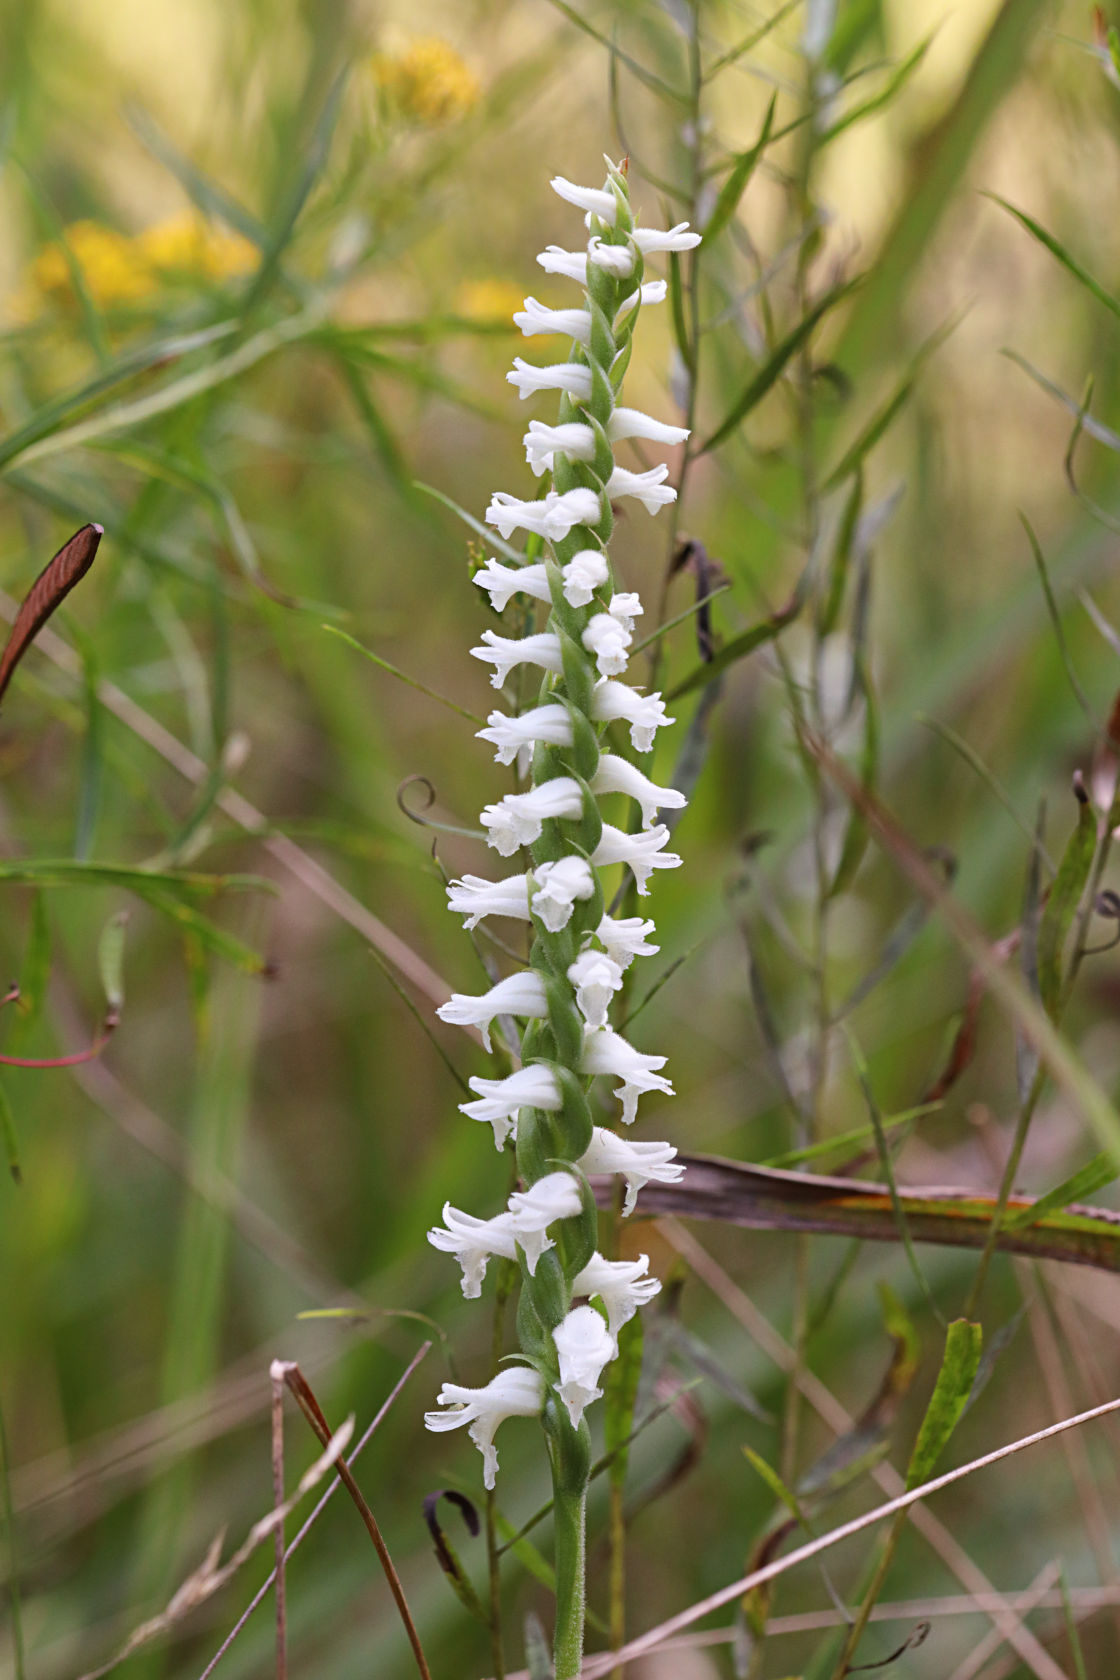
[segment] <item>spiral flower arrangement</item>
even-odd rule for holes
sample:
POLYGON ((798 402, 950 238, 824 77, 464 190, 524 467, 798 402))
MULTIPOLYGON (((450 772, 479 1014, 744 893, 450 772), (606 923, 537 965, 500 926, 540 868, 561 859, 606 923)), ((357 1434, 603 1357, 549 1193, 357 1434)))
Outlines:
POLYGON ((471 929, 488 917, 515 918, 533 928, 529 963, 479 996, 455 995, 438 1012, 443 1021, 479 1029, 487 1046, 496 1017, 524 1020, 519 1067, 503 1079, 471 1078, 476 1100, 461 1105, 466 1116, 490 1124, 498 1151, 514 1147, 520 1184, 502 1214, 483 1220, 448 1205, 428 1240, 460 1261, 464 1296, 478 1297, 491 1255, 517 1261, 523 1275, 516 1322, 521 1353, 481 1389, 446 1383, 424 1421, 432 1431, 466 1426, 483 1455, 485 1485, 495 1486, 495 1429, 509 1415, 541 1417, 553 1476, 557 1589, 556 1680, 580 1673, 584 1603, 584 1512, 591 1457, 585 1408, 601 1396, 601 1372, 618 1351, 618 1331, 659 1289, 646 1260, 611 1261, 597 1252, 597 1215, 587 1176, 617 1173, 626 1183, 624 1215, 649 1180, 676 1181, 684 1172, 670 1143, 634 1141, 593 1121, 588 1091, 599 1076, 615 1079, 622 1125, 631 1126, 643 1091, 672 1092, 661 1056, 642 1053, 609 1025, 609 1008, 633 959, 655 953, 652 920, 608 914, 599 871, 623 863, 643 896, 651 873, 680 866, 657 812, 686 803, 675 789, 658 787, 630 760, 602 747, 604 732, 624 721, 633 751, 646 754, 667 718, 663 700, 622 682, 641 604, 636 593, 615 591, 608 551, 615 499, 635 498, 652 514, 675 498, 666 464, 638 473, 614 464, 613 445, 629 438, 676 444, 689 434, 618 403, 641 305, 664 300, 666 282, 642 280, 645 257, 699 244, 685 223, 665 232, 636 226, 624 170, 609 164, 604 188, 584 188, 558 177, 550 184, 562 199, 584 211, 589 236, 583 252, 549 246, 538 263, 583 285, 583 307, 549 310, 530 297, 514 319, 525 335, 556 334, 570 341, 569 359, 539 368, 517 358, 508 377, 525 399, 539 390, 561 392, 557 424, 531 421, 525 440, 528 465, 552 483, 533 501, 495 493, 485 517, 505 538, 525 530, 536 558, 514 567, 491 557, 475 578, 500 613, 515 594, 549 606, 546 627, 515 640, 487 630, 472 654, 493 667, 492 684, 500 690, 516 667, 528 664, 543 673, 540 703, 514 717, 495 710, 478 734, 531 783, 481 812, 489 843, 503 858, 528 850, 526 870, 495 881, 467 874, 449 887, 449 903, 471 929), (642 830, 631 833, 602 820, 599 800, 614 793, 630 797, 641 811, 642 830))

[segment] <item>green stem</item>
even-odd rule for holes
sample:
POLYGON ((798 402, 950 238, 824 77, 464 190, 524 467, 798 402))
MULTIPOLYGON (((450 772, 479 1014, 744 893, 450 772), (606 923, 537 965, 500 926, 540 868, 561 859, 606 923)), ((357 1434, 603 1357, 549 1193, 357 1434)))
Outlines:
POLYGON ((586 1487, 574 1494, 554 1473, 554 1548, 556 1579, 556 1614, 554 1644, 554 1680, 578 1680, 582 1665, 586 1585, 585 1528, 586 1487))
POLYGON ((837 1664, 833 1672, 832 1680, 844 1680, 869 1620, 872 1611, 881 1593, 909 1514, 907 1509, 897 1512, 886 1535, 868 1587, 855 1620, 849 1630, 837 1664))

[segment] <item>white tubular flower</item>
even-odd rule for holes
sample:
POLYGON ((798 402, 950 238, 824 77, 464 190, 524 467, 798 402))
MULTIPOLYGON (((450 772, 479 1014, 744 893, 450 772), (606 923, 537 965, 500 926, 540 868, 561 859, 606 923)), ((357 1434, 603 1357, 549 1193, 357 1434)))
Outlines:
POLYGON ((488 1080, 475 1076, 468 1081, 470 1088, 477 1093, 479 1100, 459 1105, 460 1111, 471 1118, 492 1124, 496 1148, 500 1151, 510 1135, 516 1140, 517 1117, 521 1107, 532 1107, 555 1113, 562 1107, 562 1093, 551 1068, 533 1063, 500 1080, 488 1080))
POLYGON ((587 549, 579 552, 561 569, 564 581, 563 592, 568 604, 575 608, 586 606, 591 602, 595 590, 608 581, 609 571, 607 560, 603 550, 587 549))
POLYGON ((549 631, 518 638, 506 638, 491 630, 486 630, 482 632, 482 646, 471 648, 471 655, 495 667, 490 680, 495 689, 502 689, 512 669, 524 663, 531 663, 552 674, 560 674, 562 670, 560 641, 558 635, 549 631))
POLYGON ((596 215, 603 221, 613 226, 617 212, 617 202, 613 192, 603 189, 583 187, 569 181, 563 177, 557 176, 550 183, 553 190, 563 199, 588 213, 596 215))
POLYGON ((689 230, 689 224, 685 222, 666 230, 635 228, 631 236, 634 243, 644 256, 665 252, 681 252, 695 248, 701 241, 701 235, 689 230))
POLYGON ((630 1141, 609 1130, 596 1127, 593 1132, 591 1145, 577 1164, 585 1174, 619 1174, 625 1178, 627 1189, 623 1212, 624 1217, 633 1212, 639 1191, 647 1182, 677 1183, 682 1177, 686 1168, 673 1160, 678 1152, 674 1146, 662 1142, 630 1141))
POLYGON ((625 298, 618 309, 616 319, 625 317, 639 301, 643 305, 654 305, 665 301, 667 293, 667 282, 663 280, 652 280, 641 283, 640 287, 625 298))
POLYGON ((531 845, 540 837, 543 820, 559 818, 574 820, 582 814, 583 798, 579 784, 572 778, 561 776, 540 784, 522 793, 507 795, 500 802, 486 807, 481 814, 482 824, 488 829, 487 842, 503 856, 511 856, 521 847, 531 845))
POLYGON ((600 757, 595 776, 590 785, 595 794, 623 793, 634 799, 641 808, 643 827, 648 829, 654 826, 658 809, 681 809, 688 803, 685 795, 675 788, 658 787, 637 766, 614 754, 604 753, 600 757))
POLYGON ((437 1397, 438 1404, 452 1410, 425 1412, 425 1427, 435 1432, 443 1432, 468 1424, 470 1438, 483 1455, 485 1488, 492 1490, 495 1484, 499 1458, 493 1440, 496 1429, 505 1418, 515 1416, 537 1416, 542 1411, 545 1389, 544 1378, 535 1370, 521 1366, 511 1366, 503 1369, 484 1387, 476 1389, 449 1383, 443 1385, 437 1397))
POLYGON ((553 469, 555 452, 559 452, 572 460, 589 461, 594 457, 595 436, 591 427, 585 423, 571 422, 553 426, 537 421, 532 421, 524 438, 527 462, 537 477, 553 469))
POLYGON ((488 1220, 479 1219, 457 1210, 447 1201, 442 1209, 446 1229, 437 1226, 427 1233, 428 1241, 438 1250, 456 1255, 462 1269, 462 1293, 466 1299, 479 1298, 490 1257, 516 1259, 516 1236, 512 1218, 508 1211, 488 1220))
POLYGON ((528 1273, 533 1276, 541 1254, 555 1245, 547 1236, 547 1227, 557 1220, 573 1217, 582 1211, 582 1200, 579 1182, 571 1172, 559 1171, 544 1176, 526 1191, 513 1193, 509 1198, 508 1207, 513 1222, 516 1239, 525 1256, 528 1273))
POLYGON ((575 989, 577 1006, 590 1027, 603 1027, 606 1023, 607 1012, 614 995, 623 986, 623 968, 606 952, 589 949, 583 951, 567 969, 567 978, 575 989))
POLYGON ((604 867, 616 863, 623 863, 631 868, 639 896, 648 896, 648 877, 656 869, 673 869, 681 866, 682 858, 677 854, 663 851, 670 837, 668 828, 662 823, 636 834, 627 834, 612 825, 603 823, 602 837, 590 860, 597 867, 604 867))
POLYGON ((530 710, 515 717, 496 711, 489 714, 486 728, 476 732, 476 737, 494 744, 496 762, 507 765, 517 760, 521 775, 528 772, 533 746, 538 742, 559 746, 570 746, 572 742, 571 720, 566 708, 558 703, 550 703, 530 710))
POLYGON ((582 857, 571 855, 554 862, 538 865, 534 872, 537 888, 531 898, 532 909, 550 932, 558 932, 570 919, 574 903, 591 897, 595 889, 595 879, 590 863, 582 857))
POLYGON ((517 568, 504 565, 491 556, 485 566, 475 573, 474 582, 489 594, 492 605, 497 612, 503 612, 512 595, 521 593, 546 603, 550 598, 546 568, 543 563, 517 568))
POLYGON ((634 250, 629 242, 621 245, 604 243, 598 236, 592 236, 588 243, 588 259, 592 265, 600 268, 616 279, 627 278, 633 271, 635 259, 634 250))
POLYGON ((673 1085, 656 1071, 665 1065, 667 1057, 646 1055, 638 1051, 624 1038, 608 1027, 585 1030, 582 1066, 582 1071, 588 1074, 617 1076, 624 1082, 613 1092, 623 1105, 622 1122, 629 1126, 636 1120, 638 1098, 645 1092, 656 1090, 668 1095, 675 1095, 673 1085))
POLYGON ((614 918, 605 915, 596 930, 595 936, 608 954, 624 971, 635 957, 658 954, 660 947, 648 942, 648 936, 655 932, 655 922, 640 917, 614 918))
POLYGON ((552 1334, 559 1358, 560 1378, 557 1391, 567 1410, 573 1427, 578 1427, 586 1406, 601 1397, 602 1391, 597 1385, 603 1368, 617 1353, 617 1343, 599 1313, 589 1305, 571 1309, 552 1334))
POLYGON ((672 724, 676 720, 667 716, 660 693, 643 695, 633 688, 612 680, 599 682, 594 692, 592 704, 592 715, 596 721, 614 721, 623 718, 631 724, 630 739, 635 750, 643 753, 651 750, 657 728, 672 724))
POLYGON ((547 249, 537 255, 536 261, 546 272, 559 274, 577 281, 582 285, 586 285, 587 275, 588 255, 586 251, 572 252, 551 244, 547 249))
POLYGON ((599 1297, 607 1311, 609 1332, 617 1348, 617 1337, 622 1327, 661 1290, 659 1279, 645 1276, 649 1265, 648 1255, 643 1254, 633 1261, 609 1261, 597 1252, 572 1282, 574 1296, 599 1297))
POLYGON ((684 441, 691 435, 688 428, 666 424, 632 408, 620 406, 613 410, 607 429, 609 439, 613 442, 634 438, 639 438, 673 446, 684 441))
POLYGON ((628 663, 628 652, 632 638, 632 630, 626 628, 610 611, 593 615, 583 632, 581 640, 584 647, 595 659, 598 672, 604 677, 620 675, 626 670, 628 663))
POLYGON ((504 978, 482 995, 455 994, 435 1012, 447 1024, 479 1027, 487 1052, 492 1050, 490 1030, 493 1019, 502 1014, 526 1018, 542 1018, 547 1015, 547 1003, 543 981, 539 974, 527 969, 504 978))
POLYGON ((523 358, 515 357, 513 370, 506 375, 507 381, 516 386, 522 399, 541 391, 565 391, 578 402, 589 402, 591 397, 591 369, 583 364, 569 362, 539 366, 526 362, 523 358))
POLYGON ((497 883, 470 874, 451 882, 447 890, 449 910, 466 916, 465 929, 473 930, 482 918, 489 915, 508 917, 526 921, 530 920, 528 877, 524 874, 511 876, 497 883))
POLYGON ((512 320, 526 337, 555 333, 577 341, 586 348, 590 344, 591 317, 587 309, 551 309, 543 305, 531 295, 524 300, 525 308, 514 313, 512 320))
POLYGON ((638 499, 649 514, 655 515, 661 507, 675 501, 677 497, 676 489, 664 483, 670 469, 665 462, 647 471, 634 473, 622 467, 615 466, 605 488, 608 499, 616 499, 629 496, 638 499))
POLYGON ((610 616, 616 619, 629 635, 633 635, 636 618, 644 615, 644 608, 637 592, 616 592, 612 598, 608 610, 610 616))
MULTIPOLYGON (((525 501, 503 492, 495 492, 485 515, 486 522, 496 526, 503 538, 508 539, 515 529, 524 529, 556 542, 563 540, 574 526, 582 524, 594 525, 599 521, 602 511, 599 494, 588 488, 577 488, 561 494, 553 490, 540 500, 525 501)), ((620 493, 643 494, 637 490, 620 493)), ((628 475, 634 479, 649 475, 628 475)))

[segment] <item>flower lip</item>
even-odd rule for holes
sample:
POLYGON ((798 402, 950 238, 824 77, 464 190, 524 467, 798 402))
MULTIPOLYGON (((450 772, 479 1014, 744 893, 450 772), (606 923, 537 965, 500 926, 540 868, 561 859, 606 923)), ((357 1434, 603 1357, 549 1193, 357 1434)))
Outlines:
POLYGON ((437 1404, 450 1410, 425 1412, 425 1427, 436 1432, 444 1432, 466 1424, 471 1439, 484 1457, 484 1486, 493 1490, 499 1461, 493 1439, 496 1429, 509 1416, 538 1416, 544 1404, 545 1384, 541 1374, 530 1367, 513 1365, 502 1369, 482 1388, 471 1388, 444 1382, 437 1397, 437 1404))

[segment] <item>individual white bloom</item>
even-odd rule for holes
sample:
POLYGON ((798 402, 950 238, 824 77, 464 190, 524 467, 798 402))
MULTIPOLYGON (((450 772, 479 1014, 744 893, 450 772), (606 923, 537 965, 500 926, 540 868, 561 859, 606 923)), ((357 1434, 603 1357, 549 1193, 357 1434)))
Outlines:
POLYGON ((600 518, 602 511, 599 494, 591 489, 581 487, 562 493, 552 490, 542 499, 525 501, 504 492, 495 492, 485 515, 486 522, 496 526, 506 540, 515 529, 524 529, 556 542, 563 540, 574 526, 581 524, 595 525, 600 518))
POLYGON ((664 252, 680 252, 695 248, 701 241, 701 234, 690 231, 687 222, 676 225, 668 230, 635 228, 630 236, 644 256, 664 252))
POLYGON ((527 1018, 543 1018, 548 1012, 543 980, 539 974, 527 969, 500 980, 485 993, 477 996, 456 993, 435 1012, 444 1023, 479 1027, 487 1052, 492 1049, 490 1027, 496 1017, 503 1014, 527 1018))
POLYGON ((522 399, 541 391, 561 390, 567 392, 578 402, 589 403, 591 396, 591 372, 589 367, 583 364, 569 362, 539 366, 526 362, 522 357, 515 357, 513 370, 506 375, 507 381, 517 386, 522 399))
POLYGON ((591 461, 594 455, 595 436, 590 424, 571 422, 553 426, 537 421, 531 421, 524 440, 527 461, 536 477, 553 469, 555 452, 559 452, 572 460, 591 461))
POLYGON ((601 1397, 603 1391, 597 1386, 604 1366, 617 1354, 617 1345, 601 1315, 589 1305, 571 1309, 552 1333, 559 1359, 560 1377, 557 1391, 567 1410, 573 1427, 578 1427, 586 1406, 601 1397))
POLYGON ((495 762, 508 765, 517 760, 520 773, 526 775, 531 761, 533 746, 538 742, 559 746, 570 746, 572 742, 571 720, 566 707, 558 703, 550 703, 529 710, 515 717, 496 711, 488 715, 486 728, 476 732, 476 736, 495 745, 495 762))
POLYGON ((536 261, 547 273, 557 273, 586 285, 588 256, 586 251, 571 252, 551 244, 547 249, 537 255, 536 261))
POLYGON ((632 631, 627 629, 609 612, 594 614, 581 634, 582 645, 594 657, 599 674, 604 677, 621 675, 626 669, 628 664, 628 652, 632 637, 632 631))
POLYGON ((504 916, 526 921, 530 919, 528 878, 523 873, 495 882, 469 874, 458 880, 453 880, 447 890, 449 910, 466 916, 465 929, 474 929, 482 918, 488 915, 504 916))
POLYGON ((522 793, 510 794, 497 803, 486 807, 481 814, 482 824, 488 829, 487 842, 503 856, 511 856, 521 847, 533 844, 540 837, 543 820, 559 818, 573 820, 582 815, 583 797, 579 784, 571 777, 560 776, 539 784, 522 793))
POLYGON ((550 183, 553 190, 563 199, 581 209, 597 216, 609 225, 614 225, 617 212, 617 199, 611 190, 583 187, 569 181, 563 177, 557 176, 550 183))
POLYGON ((649 874, 658 869, 673 869, 681 866, 682 858, 677 854, 663 851, 670 838, 669 829, 662 823, 636 834, 627 834, 610 824, 604 823, 600 841, 591 858, 592 865, 603 867, 622 862, 631 869, 639 896, 647 896, 649 874))
MULTIPOLYGON (((608 244, 598 236, 592 236, 588 242, 587 258, 592 265, 602 269, 616 278, 625 278, 633 272, 635 259, 634 250, 629 241, 623 244, 608 244)), ((581 277, 586 285, 585 275, 581 277)))
POLYGON ((524 1253, 529 1274, 533 1276, 541 1254, 555 1245, 547 1235, 547 1227, 557 1220, 573 1217, 582 1211, 582 1198, 579 1182, 571 1172, 559 1171, 546 1175, 524 1192, 515 1192, 509 1197, 508 1206, 513 1222, 517 1243, 524 1253))
POLYGON ((592 716, 598 721, 614 721, 623 718, 631 724, 630 738, 635 751, 648 752, 652 747, 657 728, 671 724, 676 720, 667 716, 660 692, 645 696, 627 685, 607 679, 597 685, 592 698, 592 716))
POLYGON ((667 1095, 675 1095, 673 1085, 656 1071, 665 1065, 667 1057, 646 1055, 638 1051, 623 1037, 608 1027, 585 1030, 581 1066, 584 1073, 594 1075, 607 1075, 620 1078, 623 1082, 613 1093, 623 1104, 622 1123, 632 1125, 637 1117, 637 1105, 640 1094, 655 1090, 667 1095))
POLYGON ((574 855, 538 865, 533 873, 538 886, 531 896, 532 909, 550 932, 557 932, 566 925, 571 916, 574 903, 591 897, 595 889, 595 879, 590 863, 584 858, 574 855))
POLYGON ((482 632, 482 646, 471 648, 470 655, 495 666, 490 683, 496 690, 503 687, 511 671, 521 664, 530 663, 554 674, 562 673, 560 637, 552 632, 543 632, 518 638, 506 638, 489 629, 482 632))
POLYGON ((605 488, 608 499, 618 499, 626 496, 637 498, 651 515, 655 515, 661 506, 668 505, 677 499, 677 492, 674 487, 664 484, 670 470, 666 463, 660 463, 654 468, 641 472, 633 472, 618 466, 614 468, 605 488))
POLYGON ((597 1252, 572 1282, 573 1296, 600 1297, 607 1312, 609 1332, 617 1348, 618 1333, 629 1320, 661 1290, 659 1279, 645 1276, 649 1265, 648 1255, 642 1254, 634 1261, 609 1261, 597 1252))
POLYGON ((667 294, 667 282, 663 280, 642 281, 640 287, 626 297, 619 306, 616 318, 624 318, 636 304, 653 305, 663 302, 667 294))
POLYGON ((668 1143, 627 1140, 612 1131, 596 1127, 593 1131, 591 1145, 577 1164, 586 1175, 618 1173, 626 1179, 627 1189, 622 1216, 628 1216, 634 1209, 638 1192, 647 1182, 677 1183, 686 1171, 683 1165, 675 1162, 676 1148, 668 1143))
POLYGON ((546 602, 550 600, 546 566, 542 563, 517 568, 504 565, 491 556, 485 566, 475 573, 474 582, 488 593, 495 611, 503 612, 511 597, 517 593, 526 594, 535 599, 546 602))
POLYGON ((644 614, 644 608, 637 593, 632 591, 619 591, 614 594, 608 608, 609 615, 616 619, 629 635, 633 635, 636 618, 644 614))
POLYGON ((659 421, 633 408, 621 406, 613 410, 607 429, 609 439, 614 442, 632 438, 640 438, 668 445, 680 443, 686 440, 690 434, 689 429, 659 421))
POLYGON ((601 1027, 605 1025, 608 1010, 614 995, 623 986, 623 968, 606 952, 588 948, 583 951, 567 969, 567 978, 575 989, 577 1006, 590 1027, 601 1027))
POLYGON ((682 809, 687 803, 685 795, 675 788, 663 788, 654 783, 635 765, 617 755, 604 753, 600 757, 594 778, 590 784, 592 791, 598 795, 618 792, 633 798, 641 807, 643 827, 647 829, 653 826, 658 810, 664 808, 682 809))
POLYGON ((564 596, 570 606, 576 608, 588 605, 592 599, 595 589, 601 587, 609 578, 609 567, 603 550, 587 549, 579 551, 562 569, 564 596))
POLYGON ((544 334, 556 333, 577 341, 585 347, 589 346, 591 329, 591 316, 587 309, 550 309, 531 296, 524 300, 524 310, 513 313, 513 322, 526 337, 544 334))
POLYGON ((443 1385, 437 1397, 438 1404, 452 1410, 425 1412, 425 1426, 434 1432, 447 1431, 469 1423, 469 1437, 483 1455, 485 1488, 493 1490, 499 1461, 493 1441, 495 1431, 505 1418, 513 1416, 538 1416, 544 1405, 545 1383, 539 1372, 525 1366, 511 1366, 503 1369, 485 1386, 477 1389, 449 1383, 443 1385))
POLYGON ((460 1111, 469 1117, 493 1125, 496 1149, 501 1150, 510 1135, 516 1140, 518 1113, 522 1107, 532 1107, 555 1113, 562 1107, 562 1095, 555 1075, 549 1067, 534 1063, 519 1069, 504 1079, 490 1080, 475 1076, 468 1081, 470 1088, 478 1094, 478 1100, 459 1105, 460 1111))
POLYGON ((507 1211, 487 1221, 462 1212, 446 1202, 442 1211, 446 1229, 437 1226, 427 1233, 428 1241, 440 1251, 454 1254, 462 1267, 462 1291, 465 1298, 479 1298, 490 1256, 516 1259, 516 1237, 512 1217, 507 1211))
POLYGON ((595 936, 608 954, 624 971, 635 957, 657 954, 661 950, 659 946, 648 943, 648 936, 655 932, 655 925, 652 920, 639 917, 615 918, 605 915, 596 930, 595 936))

